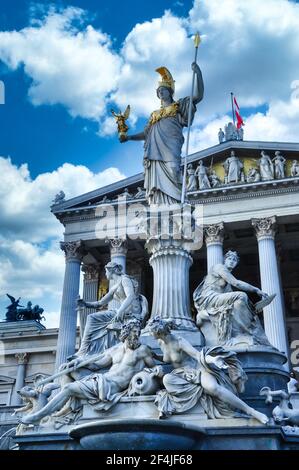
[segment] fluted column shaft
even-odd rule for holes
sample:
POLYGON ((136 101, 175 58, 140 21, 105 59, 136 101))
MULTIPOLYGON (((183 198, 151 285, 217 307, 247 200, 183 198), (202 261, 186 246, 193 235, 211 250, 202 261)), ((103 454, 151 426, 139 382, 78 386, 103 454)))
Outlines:
MULTIPOLYGON (((109 243, 110 251, 111 261, 121 265, 125 274, 126 271, 126 265, 127 249, 128 251, 127 244, 127 240, 120 238, 116 238, 114 239, 107 239, 105 243, 109 243)), ((109 309, 119 309, 119 302, 115 300, 109 301, 109 309)), ((112 279, 109 283, 109 290, 114 285, 112 279)))
POLYGON ((28 354, 26 353, 20 353, 15 355, 17 359, 18 363, 17 373, 15 385, 14 392, 12 400, 12 405, 21 405, 23 402, 20 396, 17 392, 23 387, 25 383, 26 371, 26 366, 28 362, 28 354))
POLYGON ((159 242, 153 242, 152 246, 148 246, 149 252, 151 253, 150 264, 153 270, 154 285, 153 300, 151 318, 158 316, 172 320, 181 330, 186 330, 195 331, 195 327, 191 315, 189 289, 189 270, 193 261, 191 255, 178 243, 160 240, 159 242))
POLYGON ((127 240, 125 239, 117 238, 115 239, 108 239, 107 238, 106 243, 108 243, 110 247, 110 251, 111 261, 121 265, 123 268, 123 272, 126 272, 126 257, 128 248, 127 247, 127 240))
POLYGON ((207 271, 209 272, 211 268, 215 265, 223 262, 223 248, 224 230, 224 226, 223 222, 218 224, 215 224, 204 227, 205 240, 207 248, 207 271))
MULTIPOLYGON (((93 302, 98 300, 99 277, 100 273, 100 265, 95 264, 82 265, 82 270, 84 274, 83 287, 83 300, 89 302, 93 302)), ((93 313, 97 309, 87 308, 81 310, 80 315, 80 332, 81 338, 83 335, 88 314, 93 313)))
POLYGON ((276 294, 276 296, 269 306, 264 308, 264 326, 266 334, 271 344, 281 351, 288 355, 288 348, 283 300, 275 246, 275 241, 276 217, 270 217, 262 219, 253 219, 252 223, 255 229, 258 242, 259 261, 261 282, 261 286, 263 291, 269 294, 276 294))
POLYGON ((84 254, 83 250, 82 241, 76 242, 61 242, 61 248, 65 253, 66 258, 65 271, 61 309, 59 331, 56 358, 56 369, 63 363, 66 361, 67 357, 75 353, 76 339, 77 313, 76 306, 76 300, 79 294, 80 274, 80 266, 84 254))

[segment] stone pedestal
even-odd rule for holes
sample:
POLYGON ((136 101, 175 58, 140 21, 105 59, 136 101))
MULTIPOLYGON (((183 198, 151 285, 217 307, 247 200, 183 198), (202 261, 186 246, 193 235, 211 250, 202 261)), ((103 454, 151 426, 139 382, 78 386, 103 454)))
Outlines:
POLYGON ((12 322, 8 322, 6 321, 0 322, 0 335, 5 334, 12 334, 14 335, 18 333, 21 336, 23 333, 36 332, 46 329, 44 328, 46 327, 39 322, 35 320, 20 320, 18 321, 12 322))
POLYGON ((237 352, 237 356, 241 363, 243 368, 247 375, 248 379, 245 385, 245 390, 241 397, 247 404, 271 417, 273 409, 280 400, 274 399, 271 406, 265 403, 265 397, 259 396, 260 390, 264 387, 270 387, 271 390, 287 390, 287 384, 289 380, 289 375, 285 368, 285 364, 287 360, 286 356, 277 350, 259 346, 254 346, 256 347, 233 349, 237 352))

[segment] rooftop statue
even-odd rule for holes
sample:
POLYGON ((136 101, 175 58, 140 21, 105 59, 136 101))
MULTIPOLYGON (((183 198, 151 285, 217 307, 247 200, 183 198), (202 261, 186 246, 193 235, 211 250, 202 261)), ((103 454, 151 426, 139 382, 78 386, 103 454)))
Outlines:
POLYGON ((210 189, 211 187, 211 185, 208 176, 208 171, 206 167, 204 165, 202 160, 200 160, 195 172, 195 174, 198 178, 198 185, 200 190, 206 189, 210 189))
POLYGON ((189 163, 187 167, 188 182, 187 186, 187 190, 190 191, 196 191, 198 188, 197 182, 196 171, 191 163, 189 163))
POLYGON ((225 134, 222 129, 223 128, 220 128, 218 134, 218 139, 220 144, 224 142, 225 140, 225 134))
POLYGON ((237 132, 238 140, 243 141, 244 139, 244 131, 243 127, 239 127, 241 128, 237 129, 237 132))
POLYGON ((6 321, 17 321, 18 308, 20 305, 20 301, 21 297, 20 296, 17 300, 12 296, 8 294, 6 294, 9 299, 10 299, 11 303, 10 305, 5 308, 7 309, 6 316, 6 321))
POLYGON ((262 181, 273 180, 274 178, 274 167, 273 163, 270 158, 265 152, 266 151, 262 151, 261 154, 261 158, 259 159, 260 165, 260 172, 262 181))
MULTIPOLYGON (((182 186, 181 163, 181 152, 184 141, 183 132, 183 128, 188 126, 188 118, 190 97, 183 98, 176 101, 173 98, 175 90, 175 82, 169 70, 165 67, 161 67, 156 70, 161 76, 157 89, 157 96, 161 101, 161 105, 160 109, 153 111, 146 126, 141 133, 133 135, 120 135, 120 142, 144 140, 144 167, 145 175, 144 186, 146 190, 146 198, 150 204, 172 204, 181 201, 182 186)), ((204 87, 201 71, 196 62, 191 65, 196 77, 195 84, 195 91, 193 95, 192 110, 192 121, 196 111, 196 105, 203 99, 204 87)))
POLYGON ((236 395, 244 390, 244 384, 247 378, 234 352, 218 347, 211 348, 205 347, 200 351, 196 350, 187 340, 171 333, 173 326, 169 321, 156 317, 150 322, 150 330, 153 336, 157 339, 163 354, 163 361, 172 365, 174 370, 163 377, 164 390, 157 393, 156 404, 159 410, 161 418, 178 413, 184 413, 200 403, 209 418, 219 418, 232 417, 235 410, 240 410, 264 424, 268 422, 267 416, 251 408, 236 395))
MULTIPOLYGON (((45 407, 35 413, 23 416, 20 421, 24 424, 29 424, 39 422, 42 418, 50 415, 62 409, 71 398, 82 399, 86 400, 98 410, 106 411, 113 407, 128 391, 130 383, 133 377, 147 367, 151 368, 155 367, 152 350, 148 346, 142 345, 139 341, 140 331, 140 323, 134 319, 122 326, 120 337, 120 343, 100 354, 96 356, 92 356, 90 360, 101 369, 108 368, 110 369, 104 373, 97 372, 83 379, 65 385, 59 393, 53 398, 49 402, 45 407)), ((78 367, 80 367, 80 361, 78 361, 78 367)))
POLYGON ((250 168, 247 175, 247 182, 250 183, 256 182, 260 182, 261 178, 259 170, 256 168, 250 168))
POLYGON ((45 317, 41 315, 44 311, 45 310, 38 305, 32 306, 32 301, 28 301, 26 307, 17 309, 17 315, 16 319, 19 320, 34 320, 40 322, 42 319, 45 320, 45 317))
POLYGON ((135 195, 134 194, 134 199, 144 198, 145 196, 145 190, 141 187, 137 187, 137 191, 135 195))
POLYGON ((229 184, 233 182, 239 183, 237 182, 244 182, 245 178, 244 173, 244 166, 241 160, 236 156, 234 151, 231 151, 231 155, 225 161, 223 165, 224 166, 225 174, 225 184, 229 184))
POLYGON ((87 320, 80 348, 75 357, 98 353, 102 352, 114 345, 118 342, 118 334, 123 323, 133 318, 143 322, 148 312, 148 305, 145 297, 138 293, 138 282, 132 277, 124 273, 121 265, 110 261, 105 268, 106 276, 109 281, 111 280, 115 283, 109 290, 107 294, 98 301, 94 302, 87 302, 78 298, 78 308, 94 308, 99 309, 105 306, 112 300, 116 300, 119 305, 118 309, 110 309, 89 314, 87 320))
POLYGON ((53 201, 52 200, 52 205, 56 205, 61 203, 65 201, 65 195, 64 191, 61 190, 59 193, 57 193, 53 201))
POLYGON ((276 151, 275 154, 273 161, 275 165, 275 175, 276 179, 281 179, 285 178, 285 171, 286 159, 281 155, 280 151, 276 151))
POLYGON ((272 301, 275 295, 270 296, 259 289, 243 281, 238 280, 233 276, 232 272, 239 262, 239 258, 236 252, 228 251, 225 256, 224 263, 214 265, 204 279, 202 283, 198 286, 193 295, 194 302, 198 313, 197 318, 197 324, 201 329, 206 339, 209 339, 209 345, 222 345, 226 346, 245 345, 249 346, 256 345, 271 346, 264 332, 258 317, 258 312, 272 301), (248 297, 247 292, 256 294, 264 299, 254 306, 248 297))
POLYGON ((233 122, 229 122, 226 126, 225 124, 225 140, 227 141, 234 140, 238 140, 238 136, 237 129, 233 122))
POLYGON ((12 295, 6 294, 9 299, 10 299, 11 303, 7 308, 6 321, 34 320, 40 322, 43 318, 45 321, 45 317, 41 316, 45 310, 38 305, 32 306, 33 305, 31 301, 27 302, 27 306, 25 307, 20 305, 20 297, 16 300, 12 295))
POLYGON ((221 185, 221 181, 219 177, 217 176, 216 171, 212 169, 209 178, 211 185, 212 188, 215 188, 221 185))
POLYGON ((293 160, 291 168, 291 176, 294 177, 299 176, 299 164, 297 160, 293 160))

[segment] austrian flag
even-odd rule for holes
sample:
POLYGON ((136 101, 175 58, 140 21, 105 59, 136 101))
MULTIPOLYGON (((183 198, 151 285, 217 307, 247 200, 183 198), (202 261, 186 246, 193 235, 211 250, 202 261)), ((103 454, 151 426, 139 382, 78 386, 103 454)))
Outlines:
POLYGON ((243 126, 245 125, 242 117, 240 113, 240 109, 236 99, 234 96, 234 110, 237 122, 237 129, 239 129, 243 126))

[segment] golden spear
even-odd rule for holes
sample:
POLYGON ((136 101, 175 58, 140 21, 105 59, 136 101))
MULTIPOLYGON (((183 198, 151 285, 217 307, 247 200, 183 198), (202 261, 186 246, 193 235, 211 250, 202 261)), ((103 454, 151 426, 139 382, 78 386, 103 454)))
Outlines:
MULTIPOLYGON (((186 188, 187 166, 187 159, 189 152, 189 143, 191 126, 192 112, 192 107, 194 91, 195 81, 195 71, 193 71, 193 75, 192 82, 191 92, 189 104, 188 123, 188 127, 186 143, 186 152, 184 160, 184 161, 183 183, 182 188, 181 203, 184 204, 185 200, 186 192, 186 188)), ((194 61, 196 64, 197 60, 198 50, 201 39, 199 33, 197 32, 194 38, 195 53, 195 57, 194 61)))

